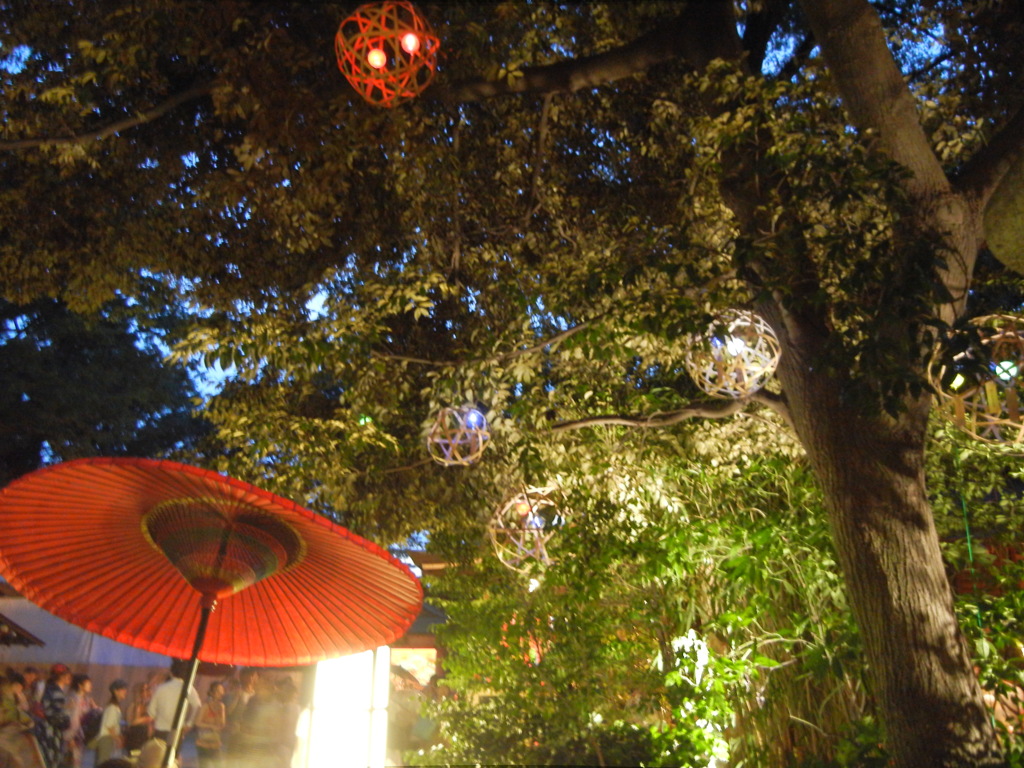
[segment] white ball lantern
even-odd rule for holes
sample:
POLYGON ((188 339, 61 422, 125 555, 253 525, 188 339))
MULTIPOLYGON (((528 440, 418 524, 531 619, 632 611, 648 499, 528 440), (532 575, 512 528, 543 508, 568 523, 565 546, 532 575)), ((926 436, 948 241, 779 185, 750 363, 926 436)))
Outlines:
POLYGON ((775 333, 765 320, 754 312, 742 310, 727 310, 717 317, 708 327, 706 334, 693 336, 683 364, 697 385, 706 393, 715 397, 739 399, 749 396, 761 389, 777 368, 782 348, 775 333))
POLYGON ((977 339, 965 349, 950 355, 949 345, 937 349, 929 369, 929 376, 936 391, 937 411, 955 426, 981 442, 1014 445, 1024 442, 1024 421, 1022 417, 1021 388, 1024 369, 1024 318, 1004 315, 990 315, 971 320, 971 324, 977 331, 977 339))
POLYGON ((437 462, 445 466, 468 466, 479 459, 490 438, 487 421, 483 413, 475 407, 469 405, 460 407, 445 407, 440 410, 427 436, 427 446, 430 456, 437 462))
POLYGON ((530 487, 506 500, 495 512, 488 527, 488 534, 498 558, 505 566, 518 571, 528 571, 532 561, 546 567, 552 563, 547 544, 564 522, 554 497, 556 489, 552 487, 530 487))

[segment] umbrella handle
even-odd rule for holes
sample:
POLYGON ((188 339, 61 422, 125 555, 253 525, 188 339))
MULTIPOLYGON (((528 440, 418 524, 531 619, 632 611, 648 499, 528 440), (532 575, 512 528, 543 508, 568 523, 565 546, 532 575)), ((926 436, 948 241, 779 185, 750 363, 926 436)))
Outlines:
POLYGON ((177 747, 184 724, 186 707, 189 692, 192 688, 199 664, 198 656, 202 646, 210 616, 216 605, 216 599, 208 599, 205 595, 201 609, 200 620, 194 643, 188 672, 182 686, 171 727, 170 740, 165 751, 164 758, 161 764, 162 768, 169 768, 174 762, 177 747))

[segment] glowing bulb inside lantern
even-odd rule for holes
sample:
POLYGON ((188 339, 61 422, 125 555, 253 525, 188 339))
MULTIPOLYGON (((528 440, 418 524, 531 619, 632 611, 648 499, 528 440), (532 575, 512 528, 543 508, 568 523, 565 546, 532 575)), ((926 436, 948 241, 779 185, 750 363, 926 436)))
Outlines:
POLYGON ((381 48, 372 48, 367 54, 367 61, 371 67, 378 69, 382 69, 386 66, 387 60, 387 55, 381 48))
POLYGON ((725 343, 726 351, 733 356, 738 356, 743 354, 746 350, 747 346, 741 338, 731 336, 726 339, 725 343))
POLYGON ((958 390, 965 384, 966 380, 962 374, 957 373, 953 380, 951 381, 950 385, 950 389, 954 391, 958 390))
POLYGON ((420 49, 420 39, 414 32, 407 32, 401 39, 401 46, 404 51, 409 54, 414 54, 420 49))
POLYGON ((1018 367, 1013 361, 1003 361, 996 364, 994 369, 997 377, 1004 381, 1008 381, 1011 379, 1016 377, 1018 373, 1018 367))
POLYGON ((477 409, 469 409, 465 416, 465 425, 472 429, 478 429, 484 426, 486 422, 482 414, 477 409))

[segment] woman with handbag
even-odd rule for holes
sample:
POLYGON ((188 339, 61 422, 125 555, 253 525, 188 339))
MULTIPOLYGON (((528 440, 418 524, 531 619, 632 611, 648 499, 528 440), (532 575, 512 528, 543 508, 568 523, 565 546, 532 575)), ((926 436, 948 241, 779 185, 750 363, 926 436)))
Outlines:
POLYGON ((199 768, 218 768, 220 764, 222 743, 222 733, 226 725, 226 712, 223 700, 225 689, 221 682, 215 681, 209 687, 207 700, 200 709, 195 724, 197 731, 195 742, 198 755, 199 768))
POLYGON ((135 694, 128 709, 127 722, 127 729, 125 733, 124 746, 125 755, 129 755, 140 750, 145 743, 152 737, 152 727, 153 719, 148 712, 148 706, 152 696, 152 687, 149 681, 137 684, 135 694))

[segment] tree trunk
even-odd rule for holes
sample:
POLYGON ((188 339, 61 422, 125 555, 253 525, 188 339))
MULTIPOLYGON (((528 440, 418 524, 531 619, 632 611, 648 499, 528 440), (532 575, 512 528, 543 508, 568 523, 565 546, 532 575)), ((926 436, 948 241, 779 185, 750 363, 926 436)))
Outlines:
MULTIPOLYGON (((796 429, 824 489, 836 551, 847 588, 847 594, 861 633, 878 703, 887 729, 886 745, 897 768, 961 768, 1005 765, 955 613, 924 482, 924 450, 930 397, 905 398, 900 416, 867 415, 840 400, 838 382, 817 368, 819 345, 828 332, 824 318, 796 318, 776 306, 767 308, 784 348, 779 374, 796 429)), ((934 237, 947 266, 936 270, 953 299, 935 312, 947 322, 963 311, 981 235, 980 211, 974 199, 957 193, 946 177, 917 118, 917 107, 887 46, 885 34, 875 10, 864 0, 801 0, 851 121, 861 130, 870 130, 879 147, 908 172, 902 184, 915 211, 903 238, 934 237)), ((913 343, 905 349, 907 367, 921 371, 913 343)), ((904 259, 913 259, 914 248, 906 247, 904 259)), ((894 339, 905 335, 894 327, 894 339)))
POLYGON ((794 422, 825 491, 837 555, 844 574, 848 597, 860 628, 878 702, 887 730, 887 747, 897 768, 952 768, 1005 765, 953 607, 953 595, 945 573, 924 481, 924 445, 930 397, 907 401, 907 410, 897 418, 863 416, 840 404, 835 381, 815 372, 796 352, 792 351, 779 373, 793 409, 794 422))

